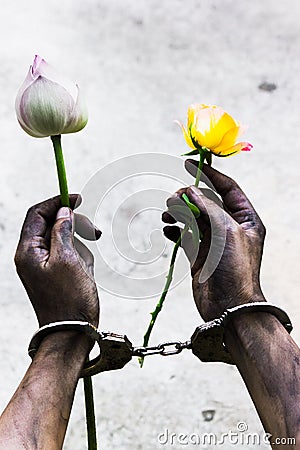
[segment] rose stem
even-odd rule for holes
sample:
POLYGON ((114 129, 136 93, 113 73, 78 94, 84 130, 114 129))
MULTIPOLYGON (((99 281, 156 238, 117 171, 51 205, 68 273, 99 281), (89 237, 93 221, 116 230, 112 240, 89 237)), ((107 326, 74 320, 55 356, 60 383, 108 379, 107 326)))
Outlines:
POLYGON ((207 150, 203 148, 202 151, 199 152, 200 157, 198 166, 197 171, 195 183, 194 185, 197 187, 199 186, 200 179, 202 171, 205 158, 205 150, 207 150))
MULTIPOLYGON (((172 254, 168 273, 165 285, 163 291, 154 311, 150 314, 152 317, 149 324, 148 328, 144 336, 143 346, 145 347, 148 345, 150 336, 158 315, 162 309, 163 305, 173 278, 174 266, 178 250, 182 239, 189 227, 186 225, 181 235, 175 244, 172 254)), ((141 368, 143 367, 144 357, 139 357, 139 363, 141 368)))
MULTIPOLYGON (((182 240, 189 228, 186 224, 180 236, 175 245, 172 254, 168 273, 165 285, 163 291, 154 311, 150 313, 152 317, 149 324, 148 328, 144 336, 143 346, 145 347, 148 345, 151 333, 159 313, 162 309, 165 300, 170 286, 172 281, 176 256, 182 240)), ((198 166, 197 171, 195 186, 198 187, 205 158, 205 151, 200 152, 200 157, 198 166)), ((139 363, 141 368, 143 367, 144 357, 139 357, 139 363)))
MULTIPOLYGON (((86 377, 83 379, 84 385, 85 400, 86 416, 87 430, 88 440, 88 450, 97 450, 97 445, 96 428, 94 406, 93 390, 92 381, 91 377, 86 377)), ((51 137, 54 149, 60 191, 61 201, 62 206, 70 207, 67 180, 65 167, 61 143, 61 135, 56 135, 51 137)))

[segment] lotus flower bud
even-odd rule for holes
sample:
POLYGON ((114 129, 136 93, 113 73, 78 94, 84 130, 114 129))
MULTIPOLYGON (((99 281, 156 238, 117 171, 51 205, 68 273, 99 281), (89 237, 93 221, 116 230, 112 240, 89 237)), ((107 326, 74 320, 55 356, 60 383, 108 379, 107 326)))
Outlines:
POLYGON ((18 120, 22 128, 30 135, 34 137, 44 137, 76 132, 81 130, 86 124, 88 119, 87 108, 81 97, 79 87, 75 84, 63 78, 43 59, 40 56, 36 55, 33 63, 29 70, 26 78, 18 93, 15 104, 16 112, 18 120))

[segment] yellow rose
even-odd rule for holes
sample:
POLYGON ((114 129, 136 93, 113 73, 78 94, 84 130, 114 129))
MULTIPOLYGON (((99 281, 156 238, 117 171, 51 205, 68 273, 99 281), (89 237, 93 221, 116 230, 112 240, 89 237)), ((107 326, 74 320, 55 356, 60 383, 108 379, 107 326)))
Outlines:
POLYGON ((202 104, 191 104, 188 109, 188 115, 187 128, 180 124, 184 134, 187 144, 194 150, 204 148, 217 156, 225 157, 243 151, 250 151, 253 146, 247 142, 243 142, 235 143, 245 130, 238 121, 234 120, 230 115, 221 108, 217 106, 213 106, 202 104))

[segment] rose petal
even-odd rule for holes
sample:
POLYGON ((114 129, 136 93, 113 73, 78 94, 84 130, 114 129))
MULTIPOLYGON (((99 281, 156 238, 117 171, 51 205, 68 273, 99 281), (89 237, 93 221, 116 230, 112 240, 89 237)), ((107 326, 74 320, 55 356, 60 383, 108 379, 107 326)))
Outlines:
POLYGON ((200 145, 208 148, 213 149, 218 146, 221 141, 223 137, 228 131, 236 126, 234 119, 221 108, 212 106, 200 110, 195 118, 194 125, 191 131, 191 134, 200 145))
POLYGON ((249 151, 253 148, 252 144, 251 144, 247 142, 240 142, 242 143, 238 143, 233 146, 226 149, 224 149, 221 151, 215 150, 211 150, 212 153, 217 156, 222 157, 227 157, 240 152, 243 151, 249 151))
POLYGON ((218 146, 217 146, 212 150, 217 153, 222 153, 222 151, 227 149, 235 145, 236 142, 240 131, 239 127, 235 126, 235 127, 231 129, 226 133, 225 134, 222 139, 218 146))
POLYGON ((180 122, 176 120, 177 121, 173 121, 176 123, 180 126, 183 132, 185 139, 187 143, 192 149, 196 149, 195 145, 194 145, 190 136, 187 130, 184 126, 184 125, 180 123, 180 122))

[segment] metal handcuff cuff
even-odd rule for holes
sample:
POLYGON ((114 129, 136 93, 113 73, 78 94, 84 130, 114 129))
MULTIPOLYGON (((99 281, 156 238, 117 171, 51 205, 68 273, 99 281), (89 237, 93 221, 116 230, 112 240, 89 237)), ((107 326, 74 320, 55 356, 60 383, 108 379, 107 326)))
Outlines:
POLYGON ((102 332, 92 325, 87 322, 73 321, 66 321, 51 323, 40 328, 33 336, 29 344, 28 353, 32 359, 35 355, 41 342, 48 334, 58 331, 78 331, 83 332, 89 336, 98 343, 100 350, 100 354, 95 358, 86 363, 81 373, 81 377, 91 376, 101 372, 119 369, 123 368, 134 356, 143 357, 155 354, 166 356, 180 353, 184 349, 191 349, 193 354, 199 358, 202 362, 223 362, 229 364, 235 364, 224 343, 224 336, 225 330, 232 319, 242 313, 259 312, 269 313, 276 317, 290 334, 292 330, 292 324, 287 314, 284 310, 273 304, 265 302, 256 302, 241 305, 228 309, 221 317, 205 323, 197 327, 190 339, 185 342, 168 342, 150 347, 133 347, 127 336, 109 332, 102 332))

